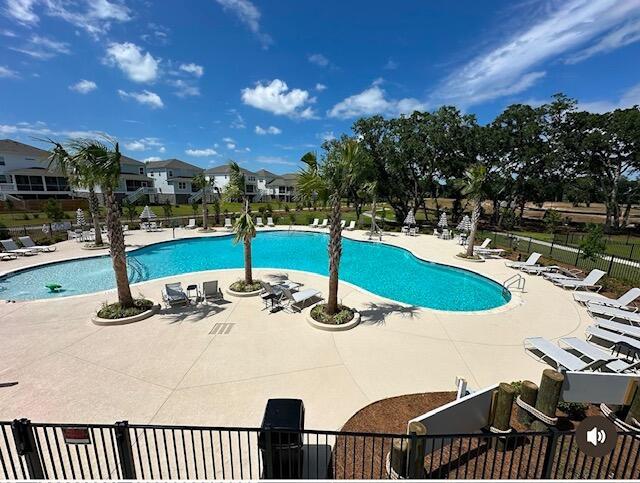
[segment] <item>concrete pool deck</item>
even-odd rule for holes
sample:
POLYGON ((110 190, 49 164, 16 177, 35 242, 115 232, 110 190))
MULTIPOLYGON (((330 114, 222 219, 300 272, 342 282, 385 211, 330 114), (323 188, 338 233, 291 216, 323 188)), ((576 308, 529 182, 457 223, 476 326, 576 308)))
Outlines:
MULTIPOLYGON (((523 338, 541 335, 553 340, 570 334, 582 337, 590 319, 585 309, 574 302, 570 291, 565 291, 538 277, 526 275, 526 293, 517 293, 508 306, 481 313, 442 312, 408 306, 382 298, 342 282, 339 290, 342 302, 361 311, 362 323, 351 331, 330 333, 314 329, 304 321, 309 309, 293 314, 286 312, 268 313, 259 298, 237 298, 225 294, 226 303, 201 305, 163 311, 147 320, 124 326, 98 327, 89 320, 104 301, 115 301, 115 291, 64 298, 0 304, 0 383, 19 382, 13 387, 0 387, 0 420, 28 417, 34 421, 61 422, 112 422, 125 419, 138 423, 258 426, 268 397, 295 397, 305 400, 307 428, 338 429, 357 409, 382 398, 416 392, 454 390, 454 377, 463 376, 476 388, 503 381, 530 379, 538 381, 545 366, 523 352, 523 338)), ((477 264, 455 258, 461 247, 426 234, 413 237, 389 233, 382 240, 410 250, 421 258, 473 270, 500 282, 517 273, 496 259, 477 264)), ((161 302, 160 289, 168 281, 181 281, 183 285, 218 279, 223 289, 242 276, 242 269, 191 273, 133 285, 133 293, 161 302)), ((80 244, 71 241, 59 243, 56 252, 1 263, 0 269, 6 271, 56 260, 97 255, 94 251, 82 250, 80 244)), ((255 277, 285 273, 290 279, 327 294, 328 278, 303 271, 254 269, 255 277)), ((135 231, 126 236, 127 245, 135 247, 172 239, 172 229, 150 233, 135 231)), ((176 238, 204 236, 194 230, 175 229, 176 238)), ((366 241, 366 231, 344 232, 345 237, 366 241)), ((228 234, 220 229, 209 237, 228 234)))

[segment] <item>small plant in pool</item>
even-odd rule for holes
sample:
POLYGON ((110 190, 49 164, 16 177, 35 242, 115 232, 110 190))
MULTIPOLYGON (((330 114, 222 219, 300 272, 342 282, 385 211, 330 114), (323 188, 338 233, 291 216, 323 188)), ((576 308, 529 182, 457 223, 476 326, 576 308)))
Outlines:
POLYGON ((338 305, 336 313, 332 315, 328 314, 326 309, 328 304, 319 304, 311 309, 311 316, 315 321, 326 324, 335 325, 340 325, 345 324, 351 321, 355 314, 354 310, 348 307, 342 305, 338 305))
POLYGON ((239 280, 230 285, 230 289, 235 292, 248 293, 256 291, 261 289, 261 285, 259 280, 253 280, 252 283, 246 283, 245 280, 239 280))
POLYGON ((153 307, 153 302, 147 299, 139 299, 134 299, 132 307, 124 307, 119 303, 106 304, 106 301, 98 312, 98 317, 106 319, 118 319, 135 316, 147 311, 153 307))

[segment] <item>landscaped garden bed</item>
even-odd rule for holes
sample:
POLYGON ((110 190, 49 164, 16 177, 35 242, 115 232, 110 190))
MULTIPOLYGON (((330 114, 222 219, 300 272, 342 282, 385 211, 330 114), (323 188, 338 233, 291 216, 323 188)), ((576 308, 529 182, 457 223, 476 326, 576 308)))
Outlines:
POLYGON ((241 297, 245 297, 256 296, 262 291, 262 287, 259 280, 253 280, 252 284, 248 284, 243 280, 238 280, 230 285, 227 291, 230 295, 241 297))
POLYGON ((326 310, 327 304, 318 304, 312 308, 307 319, 310 325, 322 330, 333 331, 337 331, 348 330, 358 325, 360 319, 360 315, 356 310, 339 304, 337 313, 332 315, 327 314, 326 310))
POLYGON ((125 308, 120 305, 120 303, 104 304, 92 320, 97 325, 122 325, 135 322, 146 319, 156 313, 159 307, 153 301, 146 299, 134 299, 134 306, 125 308))

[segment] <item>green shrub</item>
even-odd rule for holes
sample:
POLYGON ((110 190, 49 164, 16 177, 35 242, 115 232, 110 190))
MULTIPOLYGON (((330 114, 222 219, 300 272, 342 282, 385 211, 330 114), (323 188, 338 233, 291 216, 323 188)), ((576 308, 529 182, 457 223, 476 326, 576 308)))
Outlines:
POLYGON ((581 239, 580 248, 582 252, 582 257, 595 262, 601 255, 605 253, 606 246, 603 229, 602 225, 591 223, 587 224, 588 233, 581 239))
POLYGON ((254 280, 252 284, 248 284, 243 280, 239 280, 230 285, 230 290, 237 292, 253 292, 261 289, 261 285, 259 280, 254 280))
POLYGON ((584 403, 572 402, 567 402, 561 401, 558 405, 558 409, 564 412, 568 415, 570 419, 576 420, 580 420, 586 418, 586 411, 590 405, 584 403))
POLYGON ((138 315, 148 310, 150 310, 153 305, 152 301, 145 299, 134 299, 134 307, 124 308, 118 303, 114 303, 110 304, 104 303, 97 315, 101 318, 110 319, 118 319, 138 315))
POLYGON ((319 322, 327 324, 339 325, 347 323, 352 320, 355 314, 354 310, 348 307, 341 305, 338 306, 338 312, 333 315, 328 315, 326 312, 326 304, 319 304, 312 308, 310 315, 313 319, 319 322))

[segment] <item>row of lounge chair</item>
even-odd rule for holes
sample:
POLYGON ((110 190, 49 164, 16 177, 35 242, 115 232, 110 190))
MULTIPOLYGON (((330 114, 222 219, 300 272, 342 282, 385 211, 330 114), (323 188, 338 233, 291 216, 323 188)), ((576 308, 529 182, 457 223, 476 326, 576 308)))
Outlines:
POLYGON ((495 256, 500 257, 505 253, 504 249, 496 248, 489 248, 492 241, 491 238, 486 238, 481 245, 474 246, 474 254, 478 255, 482 257, 491 257, 495 256))
POLYGON ((0 254, 0 260, 6 261, 17 258, 19 256, 32 256, 44 252, 52 252, 56 250, 55 245, 36 245, 33 241, 30 236, 23 236, 18 238, 23 248, 19 247, 13 239, 0 240, 0 243, 5 251, 0 254))
MULTIPOLYGON (((320 223, 318 218, 315 218, 309 227, 316 228, 325 229, 329 227, 328 223, 328 219, 323 219, 322 223, 320 223)), ((351 231, 355 230, 356 226, 356 221, 352 219, 347 227, 346 220, 341 220, 341 229, 351 231)))

